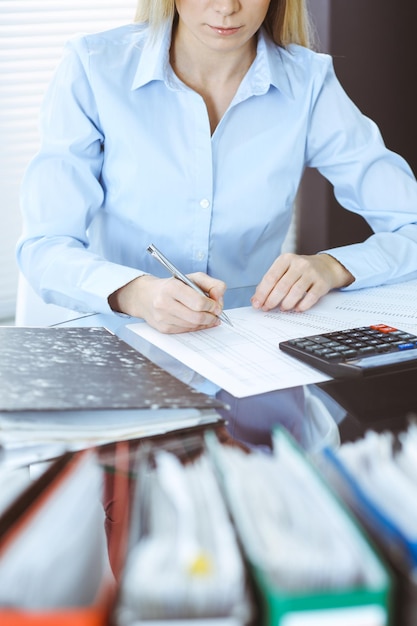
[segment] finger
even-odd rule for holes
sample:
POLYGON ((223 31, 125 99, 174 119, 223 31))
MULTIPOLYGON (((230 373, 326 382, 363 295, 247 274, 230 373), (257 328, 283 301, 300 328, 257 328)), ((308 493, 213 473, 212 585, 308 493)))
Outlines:
POLYGON ((212 318, 213 320, 210 324, 206 325, 197 326, 192 324, 191 325, 187 324, 184 320, 178 320, 179 324, 171 323, 167 323, 166 321, 159 323, 154 320, 148 323, 158 331, 167 334, 178 334, 197 331, 202 330, 206 330, 212 328, 221 324, 221 321, 217 318, 212 318))
MULTIPOLYGON (((297 306, 301 304, 308 293, 312 286, 312 285, 302 277, 300 279, 295 281, 295 283, 291 285, 286 295, 278 302, 280 310, 285 311, 295 310, 297 306)), ((272 305, 274 302, 274 298, 272 297, 270 299, 272 305)), ((266 304, 270 304, 268 300, 266 304)), ((275 294, 270 294, 272 296, 275 294)))
POLYGON ((223 300, 224 294, 226 290, 226 284, 223 280, 216 279, 202 272, 199 272, 188 275, 207 295, 210 299, 214 300, 223 306, 223 300))
POLYGON ((320 295, 312 289, 308 290, 304 296, 297 304, 293 309, 297 312, 302 312, 306 311, 316 304, 322 296, 323 294, 320 295))
POLYGON ((209 327, 215 325, 218 321, 214 315, 198 311, 194 312, 184 302, 190 291, 193 296, 197 296, 204 301, 209 299, 196 293, 177 279, 170 278, 168 279, 156 279, 144 281, 142 287, 146 287, 147 294, 141 293, 142 297, 141 317, 145 319, 149 325, 164 333, 171 333, 184 332, 201 327, 209 327))
POLYGON ((218 318, 222 309, 219 303, 197 292, 187 285, 173 278, 169 279, 164 299, 161 302, 161 308, 165 313, 165 319, 171 325, 191 330, 210 327, 218 323, 218 318), (171 304, 167 305, 166 297, 169 294, 171 304), (169 310, 169 315, 165 312, 169 310))
POLYGON ((288 260, 283 255, 275 261, 271 267, 265 274, 257 287, 254 295, 251 299, 252 305, 256 308, 268 309, 276 307, 282 299, 288 292, 288 288, 286 285, 286 281, 282 282, 283 278, 288 271, 290 266, 288 260), (273 301, 272 298, 272 292, 274 292, 273 301))
POLYGON ((210 328, 220 324, 219 318, 206 312, 194 311, 190 309, 179 301, 172 300, 169 310, 166 309, 162 311, 155 308, 150 316, 146 321, 160 332, 172 334, 192 331, 210 328))
POLYGON ((275 284, 262 305, 262 310, 267 311, 279 306, 283 310, 292 310, 303 297, 311 285, 307 277, 302 274, 297 266, 289 266, 287 270, 275 284))
MULTIPOLYGON (((194 290, 193 288, 180 282, 180 285, 175 284, 173 295, 176 301, 185 306, 192 312, 204 314, 215 317, 219 316, 222 310, 222 305, 215 300, 194 290)), ((201 324, 205 324, 204 317, 202 317, 200 323, 201 324)), ((172 279, 177 283, 176 279, 172 279)), ((209 318, 207 316, 207 323, 209 318)))

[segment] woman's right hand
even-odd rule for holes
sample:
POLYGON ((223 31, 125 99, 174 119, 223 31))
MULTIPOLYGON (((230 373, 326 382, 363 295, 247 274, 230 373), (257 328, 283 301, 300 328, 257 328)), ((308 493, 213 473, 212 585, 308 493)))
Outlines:
POLYGON ((213 278, 203 273, 199 272, 188 276, 210 297, 203 296, 179 280, 174 278, 161 279, 148 274, 140 276, 122 287, 109 296, 108 301, 112 310, 136 317, 142 318, 151 326, 163 333, 180 333, 204 329, 216 326, 220 323, 218 317, 223 307, 223 297, 226 287, 224 282, 213 278))

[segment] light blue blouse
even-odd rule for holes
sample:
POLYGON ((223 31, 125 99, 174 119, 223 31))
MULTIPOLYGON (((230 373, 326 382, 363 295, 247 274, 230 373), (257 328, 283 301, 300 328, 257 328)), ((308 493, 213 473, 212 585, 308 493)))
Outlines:
POLYGON ((128 25, 102 33, 77 37, 70 42, 44 100, 41 116, 42 138, 40 150, 29 166, 22 185, 23 233, 17 248, 18 264, 36 290, 48 302, 81 311, 109 312, 107 298, 112 292, 144 272, 166 277, 164 270, 145 250, 153 242, 185 272, 204 271, 227 282, 226 307, 249 305, 253 290, 280 251, 291 221, 296 193, 305 167, 317 168, 333 184, 338 201, 349 210, 362 214, 376 233, 365 242, 334 249, 330 252, 357 278, 351 288, 359 288, 411 277, 417 274, 417 184, 413 173, 401 157, 387 150, 374 123, 364 116, 349 99, 336 78, 330 57, 295 45, 281 50, 260 32, 256 58, 212 136, 204 100, 176 77, 169 64, 170 28, 166 28, 163 36, 154 42, 143 25, 128 25))

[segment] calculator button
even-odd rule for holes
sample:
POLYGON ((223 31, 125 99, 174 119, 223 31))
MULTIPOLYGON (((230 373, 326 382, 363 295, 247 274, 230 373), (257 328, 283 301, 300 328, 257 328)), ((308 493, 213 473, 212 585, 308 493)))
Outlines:
POLYGON ((314 344, 310 344, 312 345, 305 346, 304 349, 305 351, 310 353, 314 353, 317 348, 316 347, 314 344))
POLYGON ((334 341, 330 341, 330 342, 326 344, 326 347, 334 349, 338 348, 342 345, 344 345, 338 342, 334 341))
POLYGON ((393 346, 390 344, 378 344, 380 345, 376 346, 375 347, 378 353, 389 352, 393 349, 393 346))
POLYGON ((355 350, 350 350, 352 349, 348 350, 347 350, 342 353, 344 358, 353 358, 357 356, 358 354, 359 353, 355 350))
POLYGON ((359 348, 358 352, 362 355, 373 353, 374 353, 374 348, 370 346, 364 346, 360 348, 359 348))
POLYGON ((310 337, 311 340, 317 343, 325 343, 329 341, 329 340, 327 337, 319 335, 320 336, 316 336, 310 337))
POLYGON ((324 349, 316 348, 313 353, 320 357, 325 357, 326 359, 331 352, 332 351, 324 349))
POLYGON ((396 331, 399 329, 383 324, 375 324, 377 325, 372 325, 370 326, 371 328, 383 333, 390 333, 394 331, 396 331))
POLYGON ((417 347, 417 344, 411 343, 403 343, 398 345, 398 349, 400 350, 404 350, 413 349, 417 347))
POLYGON ((340 360, 342 355, 336 352, 331 352, 327 354, 326 357, 327 360, 332 360, 332 361, 336 360, 340 360))

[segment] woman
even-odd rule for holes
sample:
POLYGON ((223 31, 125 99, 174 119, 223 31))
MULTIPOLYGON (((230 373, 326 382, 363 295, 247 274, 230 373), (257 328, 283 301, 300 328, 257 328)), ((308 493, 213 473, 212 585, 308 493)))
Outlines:
POLYGON ((79 311, 120 312, 143 318, 162 332, 182 332, 215 326, 222 307, 249 305, 267 311, 278 306, 283 310, 306 311, 332 288, 359 288, 407 278, 417 271, 417 183, 405 160, 387 150, 374 123, 362 115, 349 99, 336 79, 330 57, 310 50, 309 23, 304 0, 175 0, 138 0, 137 23, 103 33, 79 37, 70 42, 42 106, 42 148, 29 167, 21 190, 25 231, 18 245, 18 261, 23 272, 43 300, 79 311), (281 248, 290 224, 297 189, 305 167, 316 167, 333 185, 340 204, 366 218, 375 233, 367 241, 311 255, 281 254, 281 248), (152 242, 207 292, 207 298, 167 275, 145 251, 152 242))

